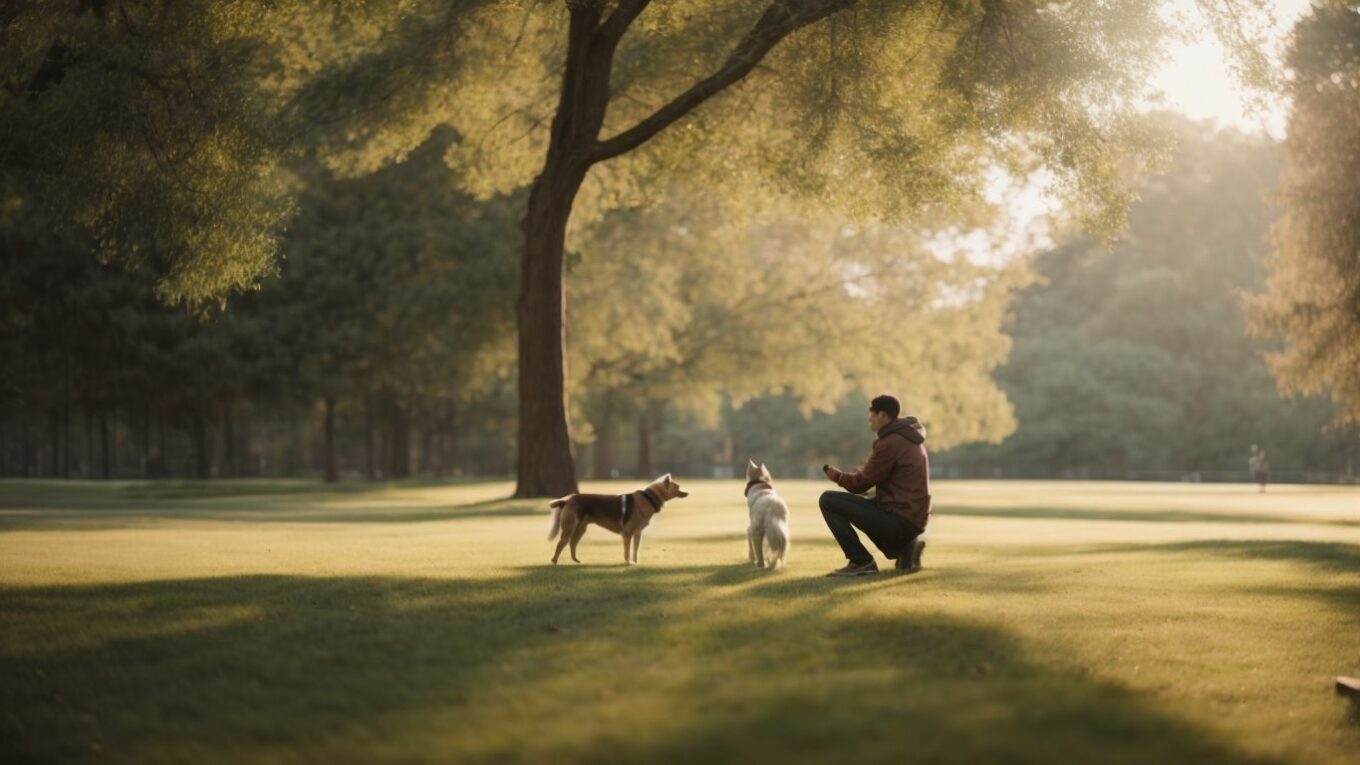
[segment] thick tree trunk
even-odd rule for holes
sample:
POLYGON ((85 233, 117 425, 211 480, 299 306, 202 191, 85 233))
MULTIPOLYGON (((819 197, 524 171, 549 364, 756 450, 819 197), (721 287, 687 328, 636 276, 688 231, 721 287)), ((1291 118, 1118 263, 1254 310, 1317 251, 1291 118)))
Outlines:
POLYGON ((584 168, 549 168, 535 181, 523 225, 525 239, 518 310, 519 408, 516 497, 563 496, 577 491, 566 400, 565 311, 563 268, 565 231, 573 200, 584 178, 584 168))
POLYGON ((338 482, 338 473, 336 460, 335 429, 335 411, 336 405, 335 396, 325 396, 324 403, 324 419, 323 428, 324 434, 323 455, 323 471, 324 481, 330 483, 338 482))
POLYGON ((565 234, 574 200, 588 171, 609 100, 609 79, 614 49, 626 26, 647 4, 629 2, 627 12, 614 14, 607 32, 600 25, 600 7, 588 4, 572 4, 561 93, 551 129, 544 167, 532 186, 522 226, 524 241, 521 265, 521 291, 518 304, 519 415, 517 447, 517 497, 560 496, 578 491, 566 401, 565 308, 563 269, 565 234))
POLYGON ((853 4, 854 0, 780 0, 770 5, 717 70, 633 126, 601 142, 600 132, 609 103, 612 61, 619 42, 633 20, 649 6, 649 0, 620 0, 602 21, 603 3, 568 3, 570 19, 561 91, 549 136, 548 150, 543 169, 533 184, 523 222, 524 244, 518 312, 519 411, 516 497, 558 496, 577 491, 566 403, 564 335, 563 262, 565 232, 573 201, 590 166, 635 149, 703 102, 747 75, 775 44, 798 29, 853 4))

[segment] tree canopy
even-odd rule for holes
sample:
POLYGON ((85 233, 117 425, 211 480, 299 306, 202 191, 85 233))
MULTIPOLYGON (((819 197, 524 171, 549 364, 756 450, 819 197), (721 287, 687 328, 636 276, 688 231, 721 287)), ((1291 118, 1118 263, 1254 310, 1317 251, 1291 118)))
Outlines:
POLYGON ((892 388, 911 400, 918 414, 950 425, 940 433, 940 444, 1001 439, 1014 427, 1008 404, 990 379, 990 371, 1003 360, 1010 344, 999 329, 1009 294, 1028 273, 1021 262, 978 264, 965 257, 941 257, 925 247, 920 230, 879 224, 847 225, 830 216, 809 219, 790 207, 769 209, 755 217, 732 215, 721 199, 676 186, 659 205, 609 213, 584 236, 578 263, 569 269, 570 298, 575 307, 568 327, 575 387, 585 395, 625 396, 636 403, 661 399, 678 405, 712 425, 726 401, 737 406, 759 396, 784 393, 799 403, 804 413, 832 411, 852 391, 892 388))
POLYGON ((1253 325, 1258 332, 1284 339, 1285 347, 1271 356, 1271 367, 1282 390, 1291 393, 1327 393, 1337 403, 1337 423, 1360 423, 1360 61, 1360 3, 1329 1, 1319 2, 1297 23, 1288 62, 1293 74, 1289 90, 1293 98, 1286 142, 1286 163, 1278 193, 1283 212, 1275 232, 1276 245, 1268 291, 1253 301, 1253 325))
MULTIPOLYGON (((63 248, 136 270, 160 300, 231 308, 224 297, 262 287, 221 325, 252 338, 248 315, 277 312, 279 328, 322 327, 264 365, 293 365, 333 414, 334 397, 396 384, 374 369, 394 369, 407 393, 504 378, 505 296, 490 288, 506 278, 505 223, 521 218, 517 314, 520 494, 563 493, 575 485, 567 407, 571 388, 597 381, 612 394, 682 401, 711 416, 720 400, 787 392, 805 410, 829 407, 857 386, 905 376, 924 407, 954 422, 944 439, 994 440, 1013 426, 1006 403, 987 378, 1008 344, 997 331, 1007 294, 1024 273, 925 252, 929 232, 977 220, 986 183, 1000 170, 1023 179, 1042 169, 1071 216, 1103 235, 1118 230, 1135 181, 1163 155, 1165 137, 1139 110, 1163 44, 1182 30, 1156 0, 730 0, 563 0, 421 0, 280 4, 219 0, 80 0, 59 4, 22 0, 0 10, 0 227, 28 247, 35 222, 59 229, 63 248), (612 311, 607 291, 632 278, 655 310, 647 326, 612 311), (917 332, 879 364, 854 351, 884 323, 917 332), (761 343, 762 364, 749 365, 732 327, 761 343), (585 303, 579 319, 566 312, 568 294, 585 303), (733 272, 762 274, 755 284, 732 279, 733 272)), ((1201 8, 1249 82, 1270 79, 1257 46, 1265 0, 1228 0, 1201 8)), ((209 373, 207 400, 231 400, 250 378, 209 373)))
POLYGON ((1181 143, 1169 172, 1149 181, 1131 210, 1128 237, 1110 250, 1084 237, 1071 238, 1036 259, 1037 283, 1018 294, 1007 330, 1015 339, 1014 350, 996 377, 1015 407, 1019 429, 999 447, 967 447, 939 459, 940 464, 978 470, 1001 466, 1011 474, 1122 476, 1133 470, 1138 474, 1242 471, 1250 444, 1267 447, 1276 470, 1345 472, 1356 446, 1353 432, 1322 433, 1332 411, 1324 400, 1283 400, 1274 390, 1263 356, 1273 345, 1247 336, 1242 296, 1264 285, 1272 213, 1268 200, 1280 171, 1280 149, 1272 143, 1172 120, 1181 143))
MULTIPOLYGON (((299 151, 317 152, 336 169, 359 174, 407 156, 439 125, 451 125, 460 137, 445 152, 462 185, 481 195, 509 192, 532 181, 546 148, 565 52, 568 3, 509 0, 389 0, 316 4, 273 4, 226 0, 81 0, 62 4, 20 0, 0 11, 0 189, 7 209, 38 204, 81 233, 99 258, 152 268, 167 299, 205 300, 250 287, 271 270, 297 192, 277 170, 299 151)), ((634 17, 609 69, 609 108, 602 138, 610 155, 632 142, 621 135, 693 87, 696 80, 734 65, 743 40, 778 10, 826 13, 767 50, 752 75, 688 113, 684 123, 593 171, 579 205, 582 222, 649 197, 677 174, 760 208, 773 189, 852 215, 908 215, 972 192, 977 171, 1000 155, 1013 164, 1050 164, 1090 219, 1113 223, 1126 199, 1121 162, 1150 137, 1128 109, 1169 27, 1152 0, 1053 3, 1003 2, 797 2, 754 0, 716 4, 701 0, 659 4, 599 0, 602 14, 622 9, 634 17)), ((1239 0, 1204 7, 1252 79, 1262 79, 1261 62, 1249 55, 1262 2, 1239 0)))

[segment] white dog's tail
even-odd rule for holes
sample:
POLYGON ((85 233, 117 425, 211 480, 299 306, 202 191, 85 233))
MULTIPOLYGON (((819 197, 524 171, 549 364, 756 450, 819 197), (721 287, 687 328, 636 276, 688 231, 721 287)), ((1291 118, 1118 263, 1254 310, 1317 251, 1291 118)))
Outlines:
POLYGON ((573 495, 569 495, 566 497, 560 498, 551 502, 552 514, 549 532, 547 537, 549 541, 555 540, 561 532, 561 513, 562 509, 573 495))
POLYGON ((770 549, 769 564, 771 568, 781 567, 785 562, 790 540, 789 526, 786 520, 781 518, 773 518, 767 521, 764 538, 770 549))

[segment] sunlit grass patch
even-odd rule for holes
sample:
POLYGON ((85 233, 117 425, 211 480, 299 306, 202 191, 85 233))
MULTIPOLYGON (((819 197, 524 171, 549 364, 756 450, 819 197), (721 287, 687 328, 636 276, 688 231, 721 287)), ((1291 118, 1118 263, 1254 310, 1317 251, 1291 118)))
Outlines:
MULTIPOLYGON (((99 759, 128 762, 355 761, 556 762, 903 762, 1348 762, 1360 744, 1360 727, 1328 689, 1331 675, 1360 672, 1360 528, 1345 523, 1347 503, 1360 515, 1360 494, 1283 487, 1261 498, 1252 487, 1072 485, 940 482, 924 572, 844 582, 820 576, 841 562, 814 505, 822 483, 781 482, 793 508, 793 549, 784 572, 757 571, 744 564, 745 513, 739 482, 685 482, 692 496, 667 507, 643 541, 639 568, 624 568, 618 537, 592 528, 581 547, 582 565, 550 566, 545 502, 505 500, 510 484, 384 486, 370 491, 307 486, 272 494, 220 486, 197 495, 129 498, 127 486, 24 484, 25 500, 0 505, 0 760, 99 759)), ((588 487, 621 492, 630 482, 588 487)))

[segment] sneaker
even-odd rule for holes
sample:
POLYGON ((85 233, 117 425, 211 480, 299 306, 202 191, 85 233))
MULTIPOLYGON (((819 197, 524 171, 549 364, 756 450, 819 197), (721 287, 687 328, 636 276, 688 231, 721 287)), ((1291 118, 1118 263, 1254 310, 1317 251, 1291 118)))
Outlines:
POLYGON ((908 573, 915 573, 921 569, 921 558, 926 545, 925 540, 917 538, 912 544, 910 548, 896 559, 896 570, 908 573))
POLYGON ((870 575, 878 573, 877 563, 871 560, 864 563, 848 563, 845 567, 833 571, 827 574, 827 576, 859 576, 870 575))

